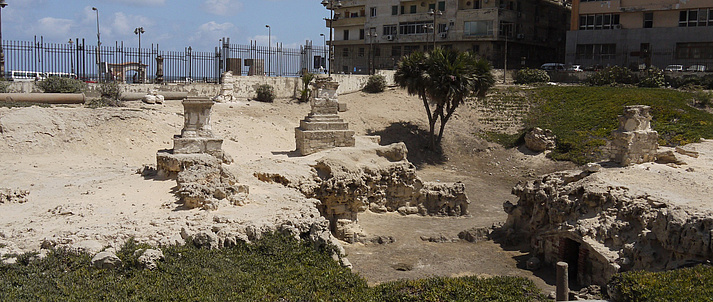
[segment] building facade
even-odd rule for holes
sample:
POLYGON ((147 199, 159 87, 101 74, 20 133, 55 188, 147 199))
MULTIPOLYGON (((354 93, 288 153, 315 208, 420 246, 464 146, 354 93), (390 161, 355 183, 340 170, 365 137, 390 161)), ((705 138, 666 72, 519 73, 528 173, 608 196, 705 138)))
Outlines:
POLYGON ((713 0, 615 0, 611 1, 573 0, 571 27, 567 35, 566 62, 572 64, 580 64, 584 66, 600 66, 619 65, 634 69, 645 66, 656 66, 662 68, 670 64, 679 64, 685 67, 698 64, 713 68, 713 0))
MULTIPOLYGON (((334 29, 334 55, 333 72, 356 73, 367 73, 373 69, 393 69, 401 57, 416 51, 427 51, 436 46, 474 52, 487 59, 497 68, 502 68, 507 60, 508 68, 537 67, 546 62, 560 62, 564 60, 566 31, 569 27, 571 9, 558 2, 543 0, 423 0, 414 1, 392 0, 342 0, 339 7, 334 8, 335 18, 331 23, 334 29)), ((327 28, 331 24, 327 18, 327 28)))

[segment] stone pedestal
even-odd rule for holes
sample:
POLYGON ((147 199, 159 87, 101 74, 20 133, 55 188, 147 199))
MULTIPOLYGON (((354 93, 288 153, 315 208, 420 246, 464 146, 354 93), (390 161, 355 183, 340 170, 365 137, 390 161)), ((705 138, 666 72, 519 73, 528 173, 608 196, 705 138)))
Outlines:
POLYGON ((218 158, 223 158, 222 144, 224 140, 213 137, 210 121, 211 110, 214 102, 207 98, 190 97, 183 100, 184 110, 184 127, 179 135, 174 136, 173 141, 174 143, 173 154, 187 154, 206 153, 214 156, 218 158))
POLYGON ((300 121, 300 126, 295 129, 295 134, 297 151, 302 155, 308 155, 320 151, 336 147, 353 147, 355 144, 354 131, 348 129, 348 124, 341 119, 338 115, 339 107, 337 100, 337 89, 339 84, 331 80, 331 78, 319 78, 313 86, 313 94, 314 98, 310 101, 311 107, 311 112, 305 119, 300 121))
POLYGON ((614 138, 611 145, 611 159, 619 163, 624 166, 654 161, 657 153, 658 145, 658 133, 650 128, 650 124, 651 118, 649 106, 642 105, 626 106, 624 114, 619 117, 619 128, 613 132, 614 138))

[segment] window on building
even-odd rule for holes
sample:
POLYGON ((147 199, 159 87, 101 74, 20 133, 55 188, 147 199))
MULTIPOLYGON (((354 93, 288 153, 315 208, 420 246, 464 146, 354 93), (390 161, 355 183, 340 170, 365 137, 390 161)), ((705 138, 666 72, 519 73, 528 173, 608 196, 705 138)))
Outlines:
POLYGON ((420 34, 427 33, 429 32, 428 27, 433 28, 433 21, 421 21, 417 22, 407 22, 399 23, 399 35, 420 34))
POLYGON ((377 8, 375 7, 371 7, 370 10, 370 17, 372 17, 372 18, 377 16, 377 8))
POLYGON ((617 28, 620 23, 620 14, 590 14, 588 15, 580 15, 580 19, 579 30, 593 30, 610 29, 617 28))
POLYGON ((365 36, 365 29, 360 29, 359 32, 359 38, 360 40, 364 40, 365 36))
POLYGON ((480 52, 480 45, 479 45, 476 44, 472 46, 471 52, 475 54, 479 54, 480 52))
POLYGON ((473 37, 474 36, 493 36, 493 21, 468 21, 464 23, 464 35, 473 37))
POLYGON ((444 1, 439 1, 438 4, 438 10, 443 11, 441 12, 445 11, 446 7, 446 2, 444 1))
POLYGON ((343 30, 343 40, 349 40, 349 30, 343 30))
POLYGON ((358 56, 360 57, 364 57, 365 53, 365 48, 361 47, 358 50, 358 56))
POLYGON ((391 35, 396 35, 397 33, 397 25, 393 24, 395 25, 384 25, 383 28, 383 34, 384 36, 391 35))
POLYGON ((436 3, 430 3, 428 6, 429 11, 433 10, 434 12, 436 9, 436 3))
POLYGON ((676 43, 676 59, 713 59, 713 42, 698 42, 694 43, 676 43))
POLYGON ((380 57, 381 55, 381 48, 377 47, 375 47, 374 50, 374 56, 376 57, 380 57))
POLYGON ((409 11, 410 14, 413 14, 417 13, 417 6, 415 5, 411 5, 409 11))
POLYGON ((647 12, 649 13, 644 13, 643 24, 643 28, 653 28, 653 12, 647 12))
POLYGON ((405 10, 405 6, 401 5, 403 6, 400 6, 400 14, 402 14, 402 15, 406 13, 405 10))
POLYGON ((596 60, 603 59, 614 59, 616 54, 616 44, 577 44, 576 49, 576 59, 596 60))
POLYGON ((402 52, 401 51, 401 46, 393 46, 391 50, 391 56, 394 57, 401 57, 402 52))
POLYGON ((349 57, 349 48, 343 48, 342 52, 342 56, 345 57, 349 57))
POLYGON ((473 3, 473 8, 476 9, 480 9, 482 7, 481 2, 481 0, 474 0, 473 3))
POLYGON ((419 51, 420 47, 419 45, 406 45, 408 46, 404 46, 404 55, 409 55, 413 53, 414 52, 419 51))
POLYGON ((392 6, 391 9, 391 15, 398 15, 398 6, 392 6))
POLYGON ((448 30, 447 24, 443 23, 439 24, 438 25, 438 33, 440 33, 447 32, 448 30))

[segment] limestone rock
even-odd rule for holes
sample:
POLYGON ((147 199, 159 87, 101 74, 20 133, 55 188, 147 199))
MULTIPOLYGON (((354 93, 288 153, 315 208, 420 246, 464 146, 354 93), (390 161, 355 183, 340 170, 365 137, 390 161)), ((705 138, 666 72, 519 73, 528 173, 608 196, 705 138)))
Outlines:
POLYGON ((31 193, 27 190, 13 189, 4 188, 0 188, 0 204, 8 203, 24 203, 28 201, 27 196, 31 193))
POLYGON ((122 263, 121 259, 112 252, 108 251, 98 252, 91 260, 92 265, 100 269, 111 269, 121 267, 122 263))
POLYGON ((145 250, 138 250, 135 252, 135 256, 138 256, 138 262, 142 265, 144 269, 153 270, 157 268, 156 262, 161 261, 165 258, 164 255, 160 249, 147 249, 145 250))
POLYGON ((542 152, 546 150, 553 150, 556 146, 556 136, 548 129, 544 130, 538 127, 536 127, 526 134, 524 138, 526 147, 530 150, 537 152, 542 152))
POLYGON ((458 234, 458 237, 463 240, 470 242, 476 242, 488 240, 490 235, 492 232, 492 228, 488 227, 482 227, 478 228, 473 228, 468 230, 462 231, 458 234))

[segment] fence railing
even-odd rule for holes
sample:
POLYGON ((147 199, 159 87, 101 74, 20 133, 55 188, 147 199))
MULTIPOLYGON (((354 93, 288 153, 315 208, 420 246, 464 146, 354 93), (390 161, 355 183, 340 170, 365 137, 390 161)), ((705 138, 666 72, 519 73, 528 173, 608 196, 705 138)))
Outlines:
POLYGON ((26 71, 46 73, 54 72, 71 73, 86 81, 119 80, 131 82, 135 79, 153 83, 157 77, 158 66, 157 57, 162 57, 163 82, 203 81, 208 82, 219 82, 221 74, 228 70, 244 75, 299 76, 304 72, 318 73, 329 68, 327 59, 328 49, 322 46, 313 46, 310 40, 297 49, 285 48, 280 44, 270 47, 258 45, 252 42, 248 45, 231 45, 228 38, 223 38, 214 51, 195 51, 190 46, 181 51, 169 50, 161 50, 158 44, 151 44, 150 47, 139 48, 125 46, 123 42, 117 42, 113 45, 103 45, 99 47, 82 39, 71 40, 65 43, 44 42, 43 37, 37 37, 32 41, 1 41, 5 57, 5 78, 11 78, 12 71, 26 71), (145 79, 141 79, 140 70, 144 72, 145 79))

